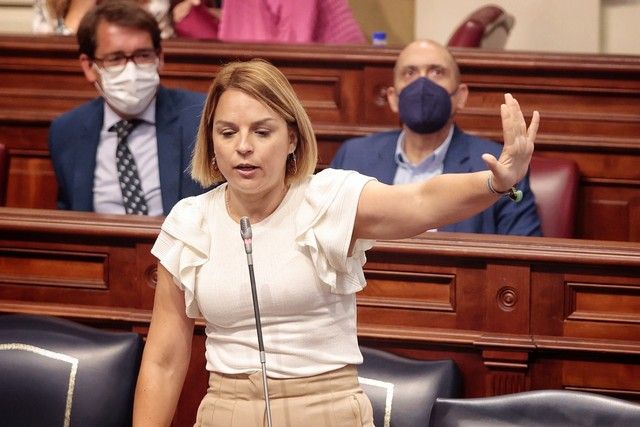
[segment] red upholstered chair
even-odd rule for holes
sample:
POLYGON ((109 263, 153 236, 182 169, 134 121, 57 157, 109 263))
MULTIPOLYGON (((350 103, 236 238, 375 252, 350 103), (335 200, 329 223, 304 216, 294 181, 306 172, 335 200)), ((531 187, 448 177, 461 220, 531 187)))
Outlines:
POLYGON ((573 161, 568 159, 533 156, 530 168, 530 185, 536 199, 536 203, 542 226, 543 236, 548 237, 572 238, 574 234, 579 178, 579 170, 577 164, 573 161))
POLYGON ((475 47, 495 49, 500 49, 504 48, 509 34, 515 22, 515 18, 499 7, 494 5, 485 5, 476 10, 465 19, 454 32, 448 41, 447 46, 452 47, 475 47))
POLYGON ((8 179, 9 159, 8 150, 4 145, 0 143, 0 206, 4 206, 6 199, 7 187, 8 183, 8 179))

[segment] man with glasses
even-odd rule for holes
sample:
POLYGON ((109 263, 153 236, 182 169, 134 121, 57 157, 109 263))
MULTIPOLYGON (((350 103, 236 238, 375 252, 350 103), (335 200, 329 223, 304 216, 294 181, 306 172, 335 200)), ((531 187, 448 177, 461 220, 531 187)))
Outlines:
POLYGON ((150 215, 167 215, 177 200, 201 193, 205 190, 189 177, 189 163, 205 95, 183 90, 160 87, 158 70, 164 63, 157 20, 136 2, 125 0, 110 0, 102 2, 83 17, 77 32, 81 66, 86 78, 96 89, 100 97, 64 114, 53 121, 49 131, 49 148, 58 183, 58 209, 150 215))
MULTIPOLYGON (((330 167, 354 170, 388 184, 401 184, 423 181, 442 173, 459 173, 474 172, 488 169, 481 156, 486 152, 498 157, 502 148, 499 144, 465 133, 455 123, 455 115, 467 104, 468 86, 461 81, 459 68, 450 52, 443 46, 430 40, 420 40, 409 44, 400 53, 394 66, 394 84, 387 89, 387 100, 392 111, 398 114, 403 125, 401 129, 353 139, 344 142, 331 163, 330 167)), ((489 190, 508 195, 484 211, 464 221, 442 227, 438 231, 541 236, 541 228, 528 175, 518 184, 519 192, 510 193, 508 189, 492 188, 489 181, 489 190)))

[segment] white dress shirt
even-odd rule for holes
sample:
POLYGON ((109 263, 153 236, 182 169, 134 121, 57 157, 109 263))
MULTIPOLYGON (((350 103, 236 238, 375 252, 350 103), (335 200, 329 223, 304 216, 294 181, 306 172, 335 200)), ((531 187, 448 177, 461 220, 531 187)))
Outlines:
MULTIPOLYGON (((148 208, 148 215, 153 216, 163 216, 162 197, 161 193, 155 120, 155 97, 149 106, 136 118, 143 120, 131 132, 127 139, 127 143, 135 160, 148 208)), ((94 200, 94 211, 102 213, 125 214, 125 209, 123 204, 116 164, 117 132, 112 132, 108 129, 122 119, 105 101, 103 126, 100 135, 100 139, 96 155, 96 165, 93 188, 94 200)))

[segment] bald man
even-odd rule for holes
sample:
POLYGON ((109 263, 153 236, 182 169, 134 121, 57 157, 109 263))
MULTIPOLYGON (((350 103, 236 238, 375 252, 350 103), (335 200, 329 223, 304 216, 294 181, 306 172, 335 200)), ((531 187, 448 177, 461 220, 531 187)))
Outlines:
MULTIPOLYGON (((491 153, 498 159, 502 148, 500 144, 470 135, 462 131, 455 123, 455 114, 465 106, 469 91, 467 85, 461 82, 459 68, 450 52, 443 46, 431 40, 418 40, 406 46, 399 55, 394 68, 394 86, 387 88, 387 98, 391 110, 398 114, 403 125, 401 129, 348 140, 343 143, 329 167, 354 170, 388 184, 403 184, 425 180, 442 173, 465 173, 489 169, 480 156, 484 153, 491 153)), ((523 193, 523 199, 517 203, 505 197, 483 212, 464 221, 440 228, 439 231, 540 236, 541 228, 533 194, 530 189, 528 175, 517 186, 523 193)))

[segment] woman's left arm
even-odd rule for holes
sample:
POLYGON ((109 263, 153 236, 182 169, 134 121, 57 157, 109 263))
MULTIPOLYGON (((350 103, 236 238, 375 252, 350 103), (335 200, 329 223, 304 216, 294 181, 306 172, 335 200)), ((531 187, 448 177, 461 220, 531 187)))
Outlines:
POLYGON ((505 103, 501 105, 501 115, 504 139, 503 149, 499 159, 485 153, 482 157, 490 170, 472 173, 442 174, 427 181, 412 184, 391 186, 374 181, 366 184, 360 196, 352 241, 360 238, 369 239, 397 239, 415 236, 429 229, 460 221, 481 211, 497 201, 501 195, 490 191, 489 185, 498 192, 505 192, 524 177, 527 172, 539 123, 539 114, 535 110, 528 128, 518 103, 510 94, 505 94, 505 103))

